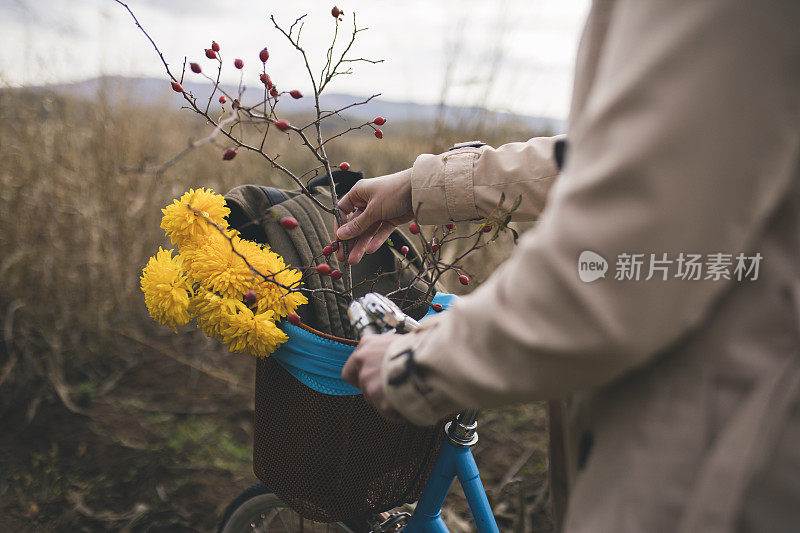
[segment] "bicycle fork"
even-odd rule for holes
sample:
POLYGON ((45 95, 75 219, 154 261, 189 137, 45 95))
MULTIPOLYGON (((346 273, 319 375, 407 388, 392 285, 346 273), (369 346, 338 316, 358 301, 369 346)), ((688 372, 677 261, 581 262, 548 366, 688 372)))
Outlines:
POLYGON ((500 533, 495 520, 482 483, 480 479, 479 472, 470 448, 477 442, 477 410, 469 410, 458 415, 455 421, 444 425, 447 439, 443 441, 440 451, 426 486, 413 514, 402 531, 406 533, 444 533, 449 532, 441 516, 441 509, 454 478, 458 479, 463 489, 473 517, 475 525, 479 533, 500 533))

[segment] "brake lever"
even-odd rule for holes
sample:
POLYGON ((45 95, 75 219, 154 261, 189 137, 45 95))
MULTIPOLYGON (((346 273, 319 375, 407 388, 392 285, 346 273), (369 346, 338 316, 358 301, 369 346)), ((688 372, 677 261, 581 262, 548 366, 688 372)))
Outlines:
POLYGON ((419 327, 419 322, 404 314, 397 305, 385 296, 377 293, 369 293, 363 297, 353 300, 348 309, 348 313, 351 323, 361 337, 372 334, 393 333, 406 333, 419 327))

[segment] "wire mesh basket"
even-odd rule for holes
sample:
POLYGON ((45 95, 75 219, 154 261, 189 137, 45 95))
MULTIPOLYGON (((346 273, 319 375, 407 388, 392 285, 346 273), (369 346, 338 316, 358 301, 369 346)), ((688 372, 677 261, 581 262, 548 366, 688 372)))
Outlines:
MULTIPOLYGON (((384 418, 360 395, 331 391, 324 380, 309 381, 279 362, 279 356, 258 360, 255 383, 254 472, 259 479, 282 500, 305 518, 321 522, 334 522, 354 519, 393 508, 403 503, 416 501, 423 490, 444 435, 441 426, 419 427, 406 423, 395 423, 384 418)), ((337 342, 345 353, 352 351, 355 342, 320 335, 320 350, 328 349, 337 342)))

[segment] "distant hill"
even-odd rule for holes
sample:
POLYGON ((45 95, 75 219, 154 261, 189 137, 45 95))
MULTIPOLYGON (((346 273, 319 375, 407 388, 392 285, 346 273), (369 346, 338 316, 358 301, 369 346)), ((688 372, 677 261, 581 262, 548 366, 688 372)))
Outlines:
MULTIPOLYGON (((46 91, 83 100, 94 100, 102 92, 112 103, 115 99, 124 100, 137 105, 156 105, 164 102, 173 103, 177 108, 184 102, 175 96, 166 80, 151 78, 133 78, 106 76, 73 83, 28 87, 23 90, 46 91)), ((347 112, 347 116, 356 119, 367 119, 380 115, 395 121, 430 121, 436 118, 440 112, 439 105, 388 101, 377 97, 369 103, 351 108, 347 112)), ((494 123, 513 122, 526 126, 532 130, 557 132, 564 132, 564 121, 552 118, 528 116, 494 112, 472 107, 445 106, 444 113, 448 120, 455 123, 462 119, 479 116, 494 123)), ((358 101, 363 101, 366 97, 335 93, 323 95, 320 102, 326 110, 338 109, 358 101)), ((313 101, 310 97, 297 100, 287 97, 280 101, 282 111, 289 114, 309 112, 313 109, 313 101)), ((206 100, 211 90, 211 85, 186 81, 183 85, 184 89, 191 92, 202 101, 206 100)), ((255 103, 255 99, 260 97, 263 87, 245 90, 244 102, 255 103)), ((224 90, 230 94, 237 94, 236 86, 223 85, 224 90)))

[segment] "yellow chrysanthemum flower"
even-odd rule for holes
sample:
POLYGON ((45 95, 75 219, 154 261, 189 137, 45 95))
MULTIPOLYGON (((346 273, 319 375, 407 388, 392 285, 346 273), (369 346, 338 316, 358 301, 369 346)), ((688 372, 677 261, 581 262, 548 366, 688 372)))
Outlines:
POLYGON ((181 256, 172 257, 173 250, 164 250, 160 247, 158 253, 148 261, 140 278, 140 285, 145 297, 145 302, 150 316, 160 323, 168 326, 177 332, 177 327, 185 325, 191 319, 188 311, 189 301, 192 290, 182 266, 181 256))
POLYGON ((272 310, 280 317, 286 316, 308 301, 306 297, 297 291, 300 287, 300 282, 302 275, 299 271, 287 268, 285 263, 281 257, 268 249, 252 249, 252 254, 248 255, 248 259, 257 271, 272 276, 270 280, 265 280, 259 276, 249 288, 256 292, 257 302, 257 312, 272 310))
POLYGON ((289 338, 275 324, 273 311, 254 314, 243 302, 230 298, 221 297, 210 291, 200 289, 196 295, 191 299, 190 310, 196 316, 198 326, 207 335, 223 342, 232 353, 249 352, 256 357, 267 357, 281 344, 289 338))
POLYGON ((198 282, 205 288, 225 297, 240 299, 255 281, 257 277, 250 269, 242 258, 240 254, 252 261, 256 253, 263 251, 257 244, 243 240, 236 236, 227 238, 218 233, 214 235, 209 235, 206 239, 187 249, 183 252, 187 260, 189 274, 192 280, 198 282))
POLYGON ((307 297, 298 291, 302 275, 298 270, 288 269, 281 269, 274 275, 275 284, 269 281, 262 281, 253 288, 257 296, 257 309, 259 313, 268 309, 273 311, 280 317, 284 317, 293 312, 300 306, 308 302, 307 297), (283 288, 288 286, 292 291, 283 288))
POLYGON ((227 326, 229 322, 227 316, 237 313, 237 300, 221 297, 208 290, 200 288, 197 292, 190 300, 189 307, 189 311, 196 319, 198 327, 208 336, 218 340, 222 340, 222 328, 227 326))
MULTIPOLYGON (((204 259, 215 258, 219 258, 221 253, 226 255, 231 253, 231 240, 239 236, 239 232, 229 228, 225 230, 224 235, 212 227, 214 231, 207 235, 198 237, 191 241, 184 244, 180 252, 183 259, 183 264, 189 278, 192 283, 200 283, 203 279, 195 277, 195 271, 192 267, 193 260, 198 257, 204 259)), ((218 264, 222 265, 225 261, 220 260, 218 264)))
POLYGON ((228 316, 229 322, 222 330, 222 340, 232 353, 241 353, 246 351, 257 357, 266 357, 273 353, 278 346, 288 340, 288 336, 276 326, 273 318, 275 314, 271 311, 255 314, 244 305, 244 309, 238 307, 239 312, 228 316))
POLYGON ((308 301, 303 295, 278 286, 270 280, 266 280, 254 273, 242 258, 243 255, 258 272, 268 276, 273 275, 275 282, 294 289, 298 288, 301 275, 298 271, 286 268, 283 258, 256 243, 244 240, 236 236, 227 237, 210 235, 202 244, 188 248, 184 253, 190 278, 199 283, 206 289, 225 297, 240 299, 251 289, 255 291, 258 299, 258 313, 269 309, 274 311, 280 316, 284 316, 308 301))
POLYGON ((210 221, 224 228, 228 226, 225 217, 229 216, 230 210, 225 205, 224 197, 215 193, 210 189, 199 188, 201 189, 191 189, 180 198, 162 210, 163 214, 161 227, 170 238, 173 245, 181 247, 213 233, 220 233, 207 222, 210 221))
POLYGON ((302 276, 297 270, 288 269, 283 259, 268 248, 240 238, 238 232, 228 227, 225 218, 229 213, 222 196, 203 188, 191 190, 165 208, 161 226, 174 244, 180 247, 180 253, 173 258, 172 251, 159 250, 142 272, 141 285, 149 312, 153 318, 175 330, 195 317, 199 328, 208 336, 222 341, 232 353, 249 352, 258 357, 266 357, 289 338, 275 325, 275 320, 286 315, 309 300, 298 291, 302 276), (253 272, 249 265, 270 278, 266 279, 253 272))

